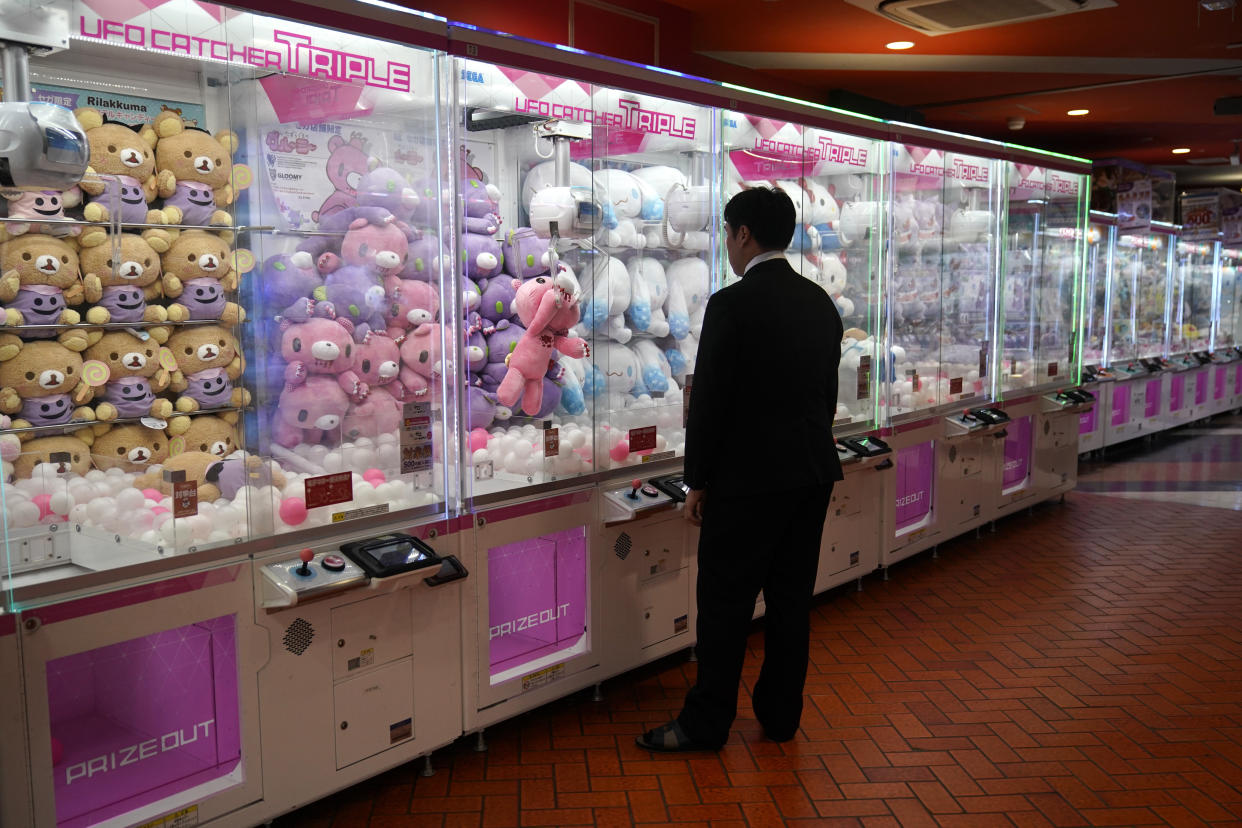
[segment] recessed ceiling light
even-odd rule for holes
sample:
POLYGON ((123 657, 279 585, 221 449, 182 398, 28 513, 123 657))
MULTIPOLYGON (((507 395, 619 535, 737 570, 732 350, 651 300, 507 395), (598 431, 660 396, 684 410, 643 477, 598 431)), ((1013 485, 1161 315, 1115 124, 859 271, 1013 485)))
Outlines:
POLYGON ((886 48, 893 50, 903 50, 913 48, 915 42, 909 41, 894 41, 886 44, 886 48))
POLYGON ((1187 154, 1191 152, 1190 148, 1181 147, 1183 148, 1176 148, 1172 149, 1172 154, 1187 154))
POLYGON ((1090 110, 1086 109, 1073 109, 1066 112, 1067 116, 1084 116, 1088 114, 1090 110))

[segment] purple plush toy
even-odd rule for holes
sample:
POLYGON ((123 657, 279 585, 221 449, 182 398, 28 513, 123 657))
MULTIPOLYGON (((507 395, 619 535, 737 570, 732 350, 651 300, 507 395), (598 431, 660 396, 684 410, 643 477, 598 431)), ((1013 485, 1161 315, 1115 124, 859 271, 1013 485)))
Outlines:
POLYGON ((548 240, 539 238, 533 229, 526 226, 509 231, 503 238, 502 247, 505 271, 514 278, 523 279, 530 278, 548 272, 550 264, 550 258, 548 254, 548 240))
POLYGON ((186 377, 187 385, 181 396, 196 400, 199 409, 214 409, 233 405, 233 383, 223 367, 201 371, 186 377))
MULTIPOLYGON (((101 397, 115 408, 116 416, 123 418, 144 417, 151 414, 157 398, 147 378, 138 376, 127 376, 108 382, 103 391, 101 397)), ((228 402, 227 395, 224 402, 211 405, 203 405, 203 407, 220 407, 228 402)), ((218 369, 222 376, 224 369, 218 369)))
POLYGON ((503 253, 500 243, 490 236, 473 233, 465 233, 462 237, 461 257, 464 275, 473 280, 487 279, 500 273, 503 265, 503 253))
POLYGON ((386 322, 384 315, 389 303, 385 290, 374 271, 365 267, 354 265, 346 265, 326 275, 322 289, 316 290, 315 299, 329 302, 339 320, 347 320, 353 325, 354 342, 361 342, 370 331, 384 331, 386 322))
POLYGON ((177 297, 177 301, 168 305, 170 315, 179 321, 190 320, 217 320, 229 325, 235 324, 245 319, 244 311, 237 304, 227 300, 226 293, 219 280, 213 277, 193 278, 183 282, 181 294, 177 297))
POLYGON ((507 372, 506 357, 514 350, 526 331, 524 327, 507 319, 503 319, 496 324, 493 332, 485 336, 487 352, 487 365, 479 372, 482 387, 494 393, 507 372))
POLYGON ((498 213, 500 194, 499 189, 493 185, 487 184, 477 179, 470 178, 463 181, 462 189, 466 217, 483 217, 490 213, 494 214, 498 213))
POLYGON ((416 192, 396 170, 382 166, 374 169, 364 175, 357 189, 357 197, 359 206, 376 206, 386 209, 400 221, 409 222, 419 206, 420 198, 416 192))
POLYGON ((307 303, 312 300, 316 289, 322 286, 323 278, 314 266, 300 267, 294 263, 293 257, 285 254, 277 254, 270 257, 263 263, 259 276, 259 284, 267 314, 277 316, 291 316, 309 315, 307 303))
MULTIPOLYGON (((70 320, 61 318, 68 306, 61 289, 43 285, 24 285, 17 292, 16 297, 3 308, 19 312, 24 326, 54 325, 70 320)), ((49 339, 58 337, 60 331, 54 328, 20 327, 16 331, 23 340, 49 339)), ((4 314, 0 312, 0 319, 4 314)))
POLYGON ((75 408, 71 395, 66 393, 23 399, 19 416, 33 426, 41 426, 58 425, 67 423, 74 418, 75 408))
POLYGON ((437 236, 432 233, 424 233, 420 238, 409 245, 407 263, 399 275, 403 279, 417 279, 421 281, 436 281, 440 276, 443 264, 447 256, 437 236))
POLYGON ((478 386, 472 384, 467 390, 467 404, 469 429, 481 428, 486 429, 492 424, 496 416, 496 409, 497 403, 494 393, 489 392, 478 386))
POLYGON ((94 196, 90 199, 92 203, 97 203, 110 209, 109 216, 113 221, 119 218, 120 222, 140 224, 147 222, 148 214, 148 206, 142 184, 135 178, 124 175, 102 175, 98 177, 104 185, 102 194, 94 196))
MULTIPOLYGON (((165 207, 177 207, 182 213, 181 224, 206 226, 211 224, 213 215, 216 211, 215 194, 211 185, 189 180, 178 180, 174 193, 164 201, 165 207)), ((123 219, 123 221, 140 221, 145 219, 123 219)), ((141 188, 136 195, 141 199, 141 188)), ((126 202, 126 197, 122 193, 122 200, 126 202)), ((143 209, 143 216, 147 215, 143 209)))
POLYGON ((244 486, 259 488, 276 484, 285 485, 278 480, 273 480, 272 469, 269 464, 252 462, 257 458, 251 457, 244 459, 238 458, 222 460, 209 466, 203 475, 206 482, 216 484, 220 491, 220 496, 231 501, 235 498, 239 490, 244 486))
POLYGON ((502 275, 487 280, 480 297, 479 312, 483 318, 494 324, 513 317, 512 303, 518 290, 512 285, 514 280, 506 276, 502 275))

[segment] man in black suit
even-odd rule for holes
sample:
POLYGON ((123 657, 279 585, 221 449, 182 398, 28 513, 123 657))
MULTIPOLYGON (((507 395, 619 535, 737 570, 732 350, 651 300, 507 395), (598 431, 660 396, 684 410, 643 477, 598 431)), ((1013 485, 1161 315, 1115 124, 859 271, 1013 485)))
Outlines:
POLYGON ((759 590, 764 590, 766 608, 764 661, 752 695, 754 711, 768 738, 783 742, 796 736, 801 714, 809 647, 809 616, 823 527, 834 482, 843 478, 831 430, 835 412, 842 323, 835 306, 823 288, 794 271, 782 254, 792 239, 796 221, 793 203, 783 191, 755 187, 733 197, 723 210, 729 265, 742 279, 712 295, 706 308, 692 386, 685 455, 686 519, 701 528, 698 556, 698 677, 677 719, 638 738, 638 745, 657 751, 717 750, 727 741, 734 718, 748 632, 759 590))

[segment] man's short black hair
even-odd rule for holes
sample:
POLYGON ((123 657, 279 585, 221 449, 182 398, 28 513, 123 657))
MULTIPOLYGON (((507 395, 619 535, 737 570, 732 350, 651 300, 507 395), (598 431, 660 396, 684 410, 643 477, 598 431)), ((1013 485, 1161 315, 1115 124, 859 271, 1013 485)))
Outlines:
POLYGON ((751 234, 764 250, 784 250, 790 245, 795 231, 796 217, 795 207, 789 195, 779 188, 755 187, 744 190, 732 197, 724 208, 724 219, 736 234, 742 226, 749 227, 751 234))

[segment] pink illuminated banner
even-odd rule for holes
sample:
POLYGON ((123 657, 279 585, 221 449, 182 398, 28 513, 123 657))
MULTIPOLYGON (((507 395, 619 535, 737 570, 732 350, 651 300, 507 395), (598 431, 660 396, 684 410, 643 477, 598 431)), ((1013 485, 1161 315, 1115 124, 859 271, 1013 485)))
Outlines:
POLYGON ((899 450, 897 458, 896 527, 898 531, 915 526, 928 516, 932 507, 933 484, 935 473, 935 442, 928 442, 899 450))

